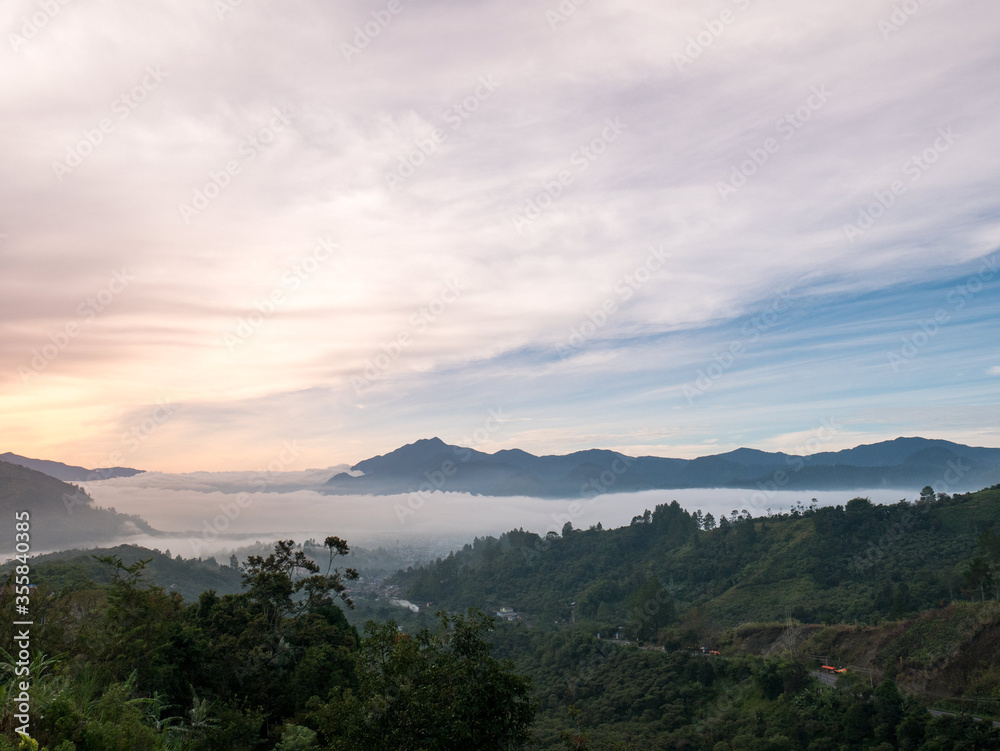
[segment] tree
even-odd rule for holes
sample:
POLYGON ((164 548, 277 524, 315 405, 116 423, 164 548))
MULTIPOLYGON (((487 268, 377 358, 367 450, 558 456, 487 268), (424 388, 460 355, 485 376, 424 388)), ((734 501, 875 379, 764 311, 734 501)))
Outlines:
POLYGON ((253 555, 249 556, 242 572, 242 584, 249 589, 248 595, 264 612, 275 629, 282 617, 305 611, 315 611, 320 608, 334 603, 334 596, 338 597, 351 609, 353 604, 347 595, 344 580, 357 580, 358 572, 350 567, 343 572, 332 567, 336 557, 349 555, 348 544, 337 536, 326 537, 324 545, 329 551, 330 561, 326 574, 319 574, 320 567, 301 550, 296 550, 294 540, 280 540, 275 543, 274 551, 266 558, 253 555), (297 600, 294 596, 304 590, 306 598, 297 600))
POLYGON ((988 563, 989 573, 985 580, 991 581, 995 589, 995 597, 1000 601, 1000 537, 994 529, 990 528, 985 531, 979 538, 979 549, 982 553, 982 557, 986 558, 988 563))
POLYGON ((895 740, 896 734, 896 728, 902 720, 904 709, 903 699, 894 680, 890 678, 880 683, 873 693, 875 734, 880 740, 889 741, 895 740))
POLYGON ((140 559, 127 566, 117 554, 93 558, 110 568, 113 582, 107 594, 107 608, 103 614, 103 622, 95 623, 91 647, 94 651, 100 669, 110 678, 124 680, 135 670, 143 680, 163 680, 163 674, 171 669, 170 660, 164 658, 180 631, 178 621, 183 608, 180 595, 168 594, 156 586, 143 587, 144 572, 151 559, 140 559))
POLYGON ((846 503, 845 512, 849 517, 854 516, 861 516, 872 511, 874 507, 869 498, 865 497, 855 497, 846 503))
POLYGON ((630 596, 628 601, 630 606, 629 627, 633 636, 641 641, 656 637, 659 629, 670 624, 676 619, 674 602, 668 591, 662 587, 656 578, 651 578, 630 596))
POLYGON ((529 680, 511 672, 510 665, 495 660, 484 634, 493 628, 493 619, 472 608, 465 617, 438 613, 442 623, 437 634, 425 629, 414 637, 401 633, 393 621, 381 624, 368 622, 358 658, 359 689, 335 690, 326 705, 313 701, 311 718, 330 749, 384 751, 430 749, 449 751, 520 748, 526 743, 535 708, 529 697, 529 680))
POLYGON ((889 614, 889 619, 900 619, 908 613, 910 609, 910 598, 908 585, 904 582, 899 582, 896 585, 889 614))
POLYGON ((967 583, 973 588, 978 587, 980 591, 982 600, 985 601, 985 587, 992 586, 993 580, 993 576, 989 562, 986 557, 981 555, 974 557, 964 571, 964 576, 967 583))
MULTIPOLYGON (((211 591, 203 593, 196 604, 189 607, 185 624, 197 651, 199 678, 194 690, 212 701, 213 713, 220 713, 219 734, 228 726, 233 733, 257 733, 253 730, 258 710, 268 733, 274 734, 281 722, 303 710, 312 695, 326 696, 334 686, 355 685, 353 654, 360 639, 354 628, 346 620, 335 599, 340 598, 349 608, 345 580, 357 577, 350 568, 345 573, 333 567, 334 560, 350 551, 344 540, 330 536, 325 545, 330 554, 326 572, 290 540, 278 541, 268 556, 249 556, 243 569, 244 593, 220 597, 211 591)), ((174 690, 170 698, 176 703, 191 700, 190 684, 180 699, 174 690)))
POLYGON ((275 747, 275 751, 318 751, 319 747, 315 744, 316 733, 310 729, 301 726, 293 725, 288 725, 283 732, 281 738, 281 742, 275 747))

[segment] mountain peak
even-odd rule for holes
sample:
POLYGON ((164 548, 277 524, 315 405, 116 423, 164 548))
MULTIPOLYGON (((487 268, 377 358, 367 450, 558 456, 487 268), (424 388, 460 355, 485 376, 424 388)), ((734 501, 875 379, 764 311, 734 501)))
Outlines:
POLYGON ((959 484, 964 488, 986 487, 1000 480, 1000 448, 976 448, 937 439, 903 437, 842 450, 799 456, 744 447, 727 452, 688 460, 657 457, 632 458, 612 450, 590 449, 563 455, 536 456, 515 448, 500 450, 492 454, 448 444, 437 436, 416 440, 389 453, 364 460, 352 468, 364 472, 364 478, 341 475, 326 481, 326 492, 357 493, 408 493, 433 485, 434 489, 488 495, 531 495, 572 498, 594 489, 604 492, 626 492, 655 489, 727 487, 758 488, 783 472, 787 490, 859 489, 877 487, 918 488, 928 484, 936 487, 942 483, 942 469, 950 461, 960 459, 970 468, 959 484))
POLYGON ((367 459, 355 465, 352 469, 363 471, 367 474, 373 471, 410 472, 429 464, 440 463, 442 455, 451 453, 453 449, 438 437, 419 439, 413 443, 407 444, 388 453, 367 459))
POLYGON ((421 446, 429 446, 442 447, 448 445, 443 440, 435 436, 436 437, 419 439, 412 444, 408 445, 421 446))

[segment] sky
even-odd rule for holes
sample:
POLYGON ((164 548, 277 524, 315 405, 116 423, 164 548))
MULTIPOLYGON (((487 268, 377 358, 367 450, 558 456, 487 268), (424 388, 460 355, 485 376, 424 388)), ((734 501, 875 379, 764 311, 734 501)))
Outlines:
POLYGON ((986 0, 782 2, 772 0, 553 2, 398 0, 353 2, 10 0, 0 16, 0 450, 91 467, 118 465, 168 472, 319 468, 351 463, 431 436, 488 451, 514 447, 545 454, 600 447, 637 455, 692 457, 745 446, 803 454, 912 435, 999 447, 1000 178, 1000 51, 995 43, 1000 7, 986 0))

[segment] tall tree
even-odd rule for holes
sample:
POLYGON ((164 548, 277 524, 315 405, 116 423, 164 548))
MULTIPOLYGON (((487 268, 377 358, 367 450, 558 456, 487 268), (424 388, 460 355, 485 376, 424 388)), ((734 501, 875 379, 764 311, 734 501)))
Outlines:
POLYGON ((420 750, 449 751, 519 749, 525 745, 534 713, 527 679, 510 672, 510 666, 493 658, 485 634, 493 627, 493 619, 471 608, 466 616, 451 617, 441 612, 441 629, 435 634, 426 629, 414 638, 400 632, 394 622, 379 624, 369 621, 358 658, 359 690, 335 690, 331 700, 323 705, 313 704, 312 721, 333 751, 416 751, 420 750))

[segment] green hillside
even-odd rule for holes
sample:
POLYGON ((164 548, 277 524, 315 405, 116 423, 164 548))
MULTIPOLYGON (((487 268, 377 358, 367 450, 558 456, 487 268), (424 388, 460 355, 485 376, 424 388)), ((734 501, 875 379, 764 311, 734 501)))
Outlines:
MULTIPOLYGON (((101 544, 130 534, 149 533, 155 531, 139 516, 121 514, 111 510, 96 507, 89 495, 79 487, 56 479, 40 472, 6 462, 0 462, 0 514, 5 519, 12 519, 15 512, 27 510, 32 514, 31 540, 32 550, 40 550, 89 544, 101 544)), ((5 536, 0 542, 0 561, 13 555, 13 536, 5 536)))
POLYGON ((958 695, 933 681, 944 680, 949 670, 933 670, 935 662, 953 662, 956 654, 971 654, 978 633, 996 634, 1000 619, 995 603, 967 603, 954 613, 857 630, 853 627, 820 627, 799 643, 787 638, 786 627, 751 627, 721 636, 719 655, 705 655, 698 650, 643 647, 594 637, 585 623, 565 624, 555 629, 526 629, 518 624, 506 624, 496 632, 497 652, 530 677, 538 707, 532 751, 583 749, 590 751, 931 751, 1000 748, 1000 730, 969 715, 984 715, 997 706, 998 654, 980 655, 979 677, 991 672, 992 681, 963 684, 983 693, 958 695), (822 683, 819 668, 824 659, 807 654, 806 649, 825 648, 850 667, 832 686, 822 683), (890 664, 884 672, 845 662, 869 649, 890 664), (923 637, 931 642, 921 655, 912 648, 923 637), (939 707, 943 714, 932 715, 927 706, 939 707), (980 625, 966 633, 961 626, 975 623, 980 625))
POLYGON ((588 618, 601 630, 621 629, 633 638, 650 639, 658 628, 677 622, 696 622, 722 628, 742 623, 794 619, 804 622, 875 623, 953 602, 996 598, 1000 550, 995 529, 1000 531, 1000 485, 989 489, 950 497, 928 494, 915 504, 873 505, 865 499, 850 499, 843 506, 795 509, 791 513, 754 519, 745 513, 716 521, 688 513, 673 501, 635 518, 630 526, 613 530, 573 530, 568 524, 561 535, 540 536, 517 529, 496 538, 481 538, 445 559, 397 574, 396 580, 409 600, 458 609, 473 606, 495 610, 505 605, 544 625, 588 618))
MULTIPOLYGON (((210 561, 182 561, 128 545, 102 552, 102 562, 79 550, 33 560, 31 691, 39 751, 463 751, 494 748, 509 751, 935 751, 1000 749, 1000 603, 998 596, 1000 487, 948 498, 927 489, 919 503, 877 506, 858 498, 834 508, 803 508, 758 520, 738 514, 717 522, 669 503, 638 516, 622 530, 564 530, 543 538, 520 530, 476 541, 446 559, 395 574, 403 595, 425 606, 416 614, 397 607, 398 620, 369 621, 361 634, 343 614, 357 570, 333 568, 351 551, 336 536, 305 547, 283 540, 268 554, 251 554, 239 571, 210 561), (496 621, 467 606, 505 611, 496 621), (842 666, 844 673, 823 672, 823 665, 842 666)), ((0 652, 0 751, 31 748, 8 739, 16 727, 14 658, 0 652)), ((12 572, 0 587, 0 608, 10 613, 17 595, 12 572)), ((15 643, 15 625, 0 620, 0 644, 15 643)), ((369 612, 380 609, 381 595, 367 603, 369 612)))
POLYGON ((498 538, 481 538, 447 558, 396 574, 395 580, 409 599, 442 608, 512 609, 517 622, 503 625, 495 635, 499 652, 532 678, 539 708, 534 749, 787 749, 905 749, 1000 748, 1000 736, 986 723, 945 715, 931 717, 926 706, 1000 719, 1000 505, 1000 485, 978 492, 952 496, 936 495, 927 487, 919 502, 879 506, 858 498, 832 508, 795 508, 791 513, 755 519, 744 513, 717 520, 687 513, 675 501, 634 518, 630 526, 614 530, 565 528, 544 538, 518 529, 498 538), (825 663, 848 667, 834 690, 809 674, 825 663))
POLYGON ((523 748, 534 712, 527 681, 490 655, 489 620, 476 613, 442 619, 438 627, 409 637, 391 623, 367 625, 364 638, 346 620, 338 604, 351 607, 345 586, 359 576, 353 569, 333 568, 333 562, 350 553, 346 543, 334 536, 325 538, 326 566, 321 566, 290 541, 278 541, 269 555, 250 555, 240 571, 241 592, 221 596, 212 590, 185 604, 179 593, 148 585, 144 561, 127 562, 114 553, 102 556, 103 578, 111 583, 95 588, 74 588, 69 570, 78 563, 91 573, 91 564, 82 560, 43 563, 33 574, 48 570, 49 579, 33 590, 16 579, 26 573, 17 569, 0 579, 0 612, 30 614, 30 627, 0 618, 0 751, 355 751, 359 749, 432 749, 523 748), (64 587, 56 592, 50 585, 62 575, 64 587))
MULTIPOLYGON (((236 594, 241 590, 240 571, 230 565, 220 565, 214 558, 181 560, 155 550, 133 545, 120 545, 115 547, 84 550, 68 550, 36 557, 32 561, 33 581, 56 592, 106 586, 113 582, 112 570, 97 559, 111 555, 119 557, 125 564, 131 565, 140 560, 148 561, 144 571, 149 583, 170 592, 177 592, 187 601, 197 600, 200 594, 211 589, 220 594, 236 594)), ((0 567, 0 573, 9 570, 14 563, 0 567)))
POLYGON ((731 654, 779 654, 846 666, 855 671, 870 671, 877 679, 892 676, 905 691, 968 710, 970 701, 977 713, 1000 715, 1000 602, 954 603, 942 608, 925 611, 911 618, 886 622, 878 626, 781 624, 746 624, 730 631, 717 643, 723 652, 731 654))

